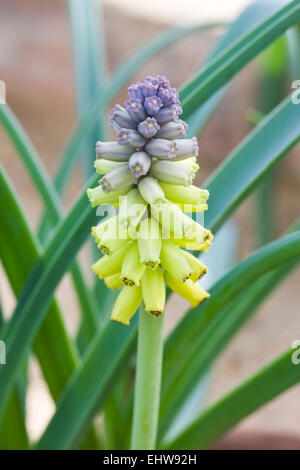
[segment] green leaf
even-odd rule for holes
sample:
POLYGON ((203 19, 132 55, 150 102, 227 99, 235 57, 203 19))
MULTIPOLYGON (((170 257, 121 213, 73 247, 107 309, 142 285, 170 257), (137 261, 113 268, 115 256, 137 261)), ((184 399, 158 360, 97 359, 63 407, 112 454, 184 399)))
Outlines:
MULTIPOLYGON (((3 225, 0 234, 0 253, 2 263, 14 292, 17 298, 32 268, 41 255, 41 248, 36 238, 31 232, 23 212, 3 171, 0 171, 1 200, 0 205, 0 214, 3 225)), ((58 399, 73 370, 79 363, 79 358, 75 346, 68 336, 56 301, 50 301, 47 314, 41 325, 33 343, 34 350, 40 363, 42 371, 54 400, 58 399)), ((10 411, 14 407, 15 416, 18 416, 15 391, 9 403, 10 411)), ((10 435, 7 430, 5 441, 5 448, 7 448, 10 435)), ((3 426, 9 421, 7 418, 9 410, 7 408, 4 420, 3 426)), ((26 359, 27 354, 25 349, 21 362, 26 359)), ((22 423, 18 428, 21 434, 22 423)), ((7 366, 11 367, 8 360, 7 366)))
POLYGON ((248 63, 265 48, 291 26, 299 21, 300 17, 300 6, 298 0, 295 0, 283 8, 279 9, 276 13, 246 34, 239 40, 222 52, 213 60, 193 79, 181 90, 180 96, 182 104, 184 108, 183 119, 185 119, 189 116, 206 100, 229 81, 232 77, 248 63))
MULTIPOLYGON (((69 0, 69 9, 74 68, 75 83, 77 99, 77 107, 78 117, 82 116, 86 108, 87 103, 94 99, 97 91, 105 85, 106 63, 104 37, 104 28, 102 20, 102 7, 100 3, 95 0, 84 2, 80 0, 69 0)), ((93 129, 85 137, 84 145, 81 146, 83 167, 85 172, 86 180, 93 173, 94 147, 97 140, 105 139, 106 133, 106 117, 105 112, 100 112, 93 129)))
POLYGON ((247 380, 208 409, 198 418, 179 436, 172 443, 163 443, 162 449, 201 449, 210 447, 215 441, 234 425, 242 419, 284 391, 296 384, 300 381, 300 374, 299 367, 292 362, 293 349, 287 351, 247 380))
MULTIPOLYGON (((288 75, 288 46, 286 36, 281 36, 264 51, 259 58, 258 64, 257 102, 256 104, 259 111, 265 114, 271 111, 284 97, 288 75)), ((276 196, 278 168, 268 174, 262 181, 256 193, 255 207, 257 222, 257 240, 258 246, 262 246, 275 238, 276 214, 276 205, 274 202, 276 196)))
MULTIPOLYGON (((229 27, 205 62, 207 64, 214 59, 227 48, 256 26, 262 21, 266 19, 277 10, 281 6, 285 6, 289 0, 278 0, 270 2, 269 0, 257 0, 251 2, 238 17, 229 27)), ((198 135, 205 125, 211 115, 223 97, 229 85, 226 85, 215 93, 189 117, 187 121, 189 125, 188 132, 188 136, 198 135)), ((296 53, 294 55, 298 57, 296 53)))
MULTIPOLYGON (((0 121, 5 129, 29 173, 35 186, 44 202, 54 225, 59 221, 62 214, 62 208, 56 190, 48 176, 40 158, 24 130, 16 117, 7 105, 2 105, 0 108, 0 121)), ((94 334, 97 324, 96 305, 91 291, 86 285, 79 264, 75 261, 72 267, 72 275, 76 294, 78 298, 83 316, 83 330, 88 337, 94 334)), ((49 324, 49 328, 55 331, 55 316, 53 316, 53 325, 49 324)), ((22 283, 26 278, 22 277, 22 283)), ((48 348, 45 342, 44 348, 48 348)), ((48 345, 50 349, 52 345, 48 345)))
POLYGON ((128 362, 135 345, 137 319, 136 316, 128 327, 108 320, 101 332, 97 333, 84 357, 82 366, 73 374, 60 402, 59 414, 52 420, 37 446, 38 449, 67 449, 74 448, 86 425, 105 402, 110 393, 113 382, 119 377, 122 370, 122 366, 128 362))
MULTIPOLYGON (((0 377, 2 396, 0 404, 0 416, 2 414, 18 368, 24 358, 28 353, 28 349, 44 318, 50 305, 53 293, 63 275, 69 267, 78 250, 90 232, 90 228, 95 217, 94 212, 89 206, 85 192, 76 204, 74 210, 66 217, 65 223, 61 223, 53 239, 37 262, 20 295, 18 305, 10 322, 6 336, 7 352, 7 366, 0 369, 0 377)), ((67 368, 67 361, 58 361, 55 365, 58 378, 58 367, 67 368)), ((12 271, 12 279, 16 274, 17 268, 15 264, 8 262, 7 264, 12 271)), ((16 224, 12 224, 15 230, 15 243, 20 243, 19 233, 16 228, 16 224)), ((23 250, 29 266, 32 258, 27 251, 23 250)), ((6 206, 6 217, 14 217, 6 206)), ((13 241, 9 238, 5 240, 3 246, 13 241)), ((27 242, 29 237, 27 233, 27 242)))
MULTIPOLYGON (((300 260, 299 256, 290 261, 285 263, 278 269, 272 271, 260 277, 247 288, 246 292, 243 290, 227 305, 219 310, 215 311, 214 315, 207 316, 201 324, 198 333, 190 359, 190 350, 186 351, 186 358, 185 363, 186 367, 189 371, 185 370, 185 377, 180 378, 182 383, 184 378, 184 385, 185 390, 178 391, 177 398, 175 393, 175 400, 167 405, 169 411, 174 407, 178 409, 184 406, 185 401, 189 395, 193 393, 193 383, 197 383, 210 367, 213 362, 222 352, 232 337, 258 308, 260 305, 276 288, 298 264, 300 260), (182 396, 180 405, 178 394, 182 396), (218 348, 214 347, 218 343, 218 348)), ((163 390, 168 388, 170 377, 168 373, 170 369, 166 369, 163 385, 163 390)), ((300 232, 300 223, 299 221, 291 227, 290 232, 296 231, 300 232)), ((193 329, 195 335, 195 324, 192 322, 186 325, 188 330, 193 329)), ((183 337, 186 333, 185 328, 182 328, 181 333, 183 337)), ((161 437, 163 433, 161 427, 160 432, 161 437)), ((177 413, 175 408, 173 415, 177 413)), ((189 330, 186 334, 190 334, 189 330)))
MULTIPOLYGON (((94 100, 97 94, 97 90, 102 89, 105 85, 106 65, 104 35, 104 27, 102 23, 102 8, 100 3, 96 0, 91 0, 87 3, 80 0, 69 0, 69 8, 72 37, 72 43, 76 93, 77 97, 77 108, 78 120, 83 115, 86 109, 87 103, 94 100)), ((94 124, 94 126, 86 135, 78 151, 81 155, 85 179, 86 180, 94 173, 95 145, 96 141, 106 139, 107 132, 106 119, 107 118, 105 109, 102 109, 102 113, 99 109, 98 117, 94 124)), ((90 328, 93 323, 86 321, 84 314, 79 330, 77 341, 78 346, 82 352, 95 333, 96 327, 90 328)), ((93 292, 93 296, 97 302, 96 319, 102 314, 106 298, 109 292, 105 287, 104 283, 97 282, 93 292)), ((91 242, 90 246, 92 255, 91 259, 94 263, 99 255, 99 250, 95 244, 91 242)))
MULTIPOLYGON (((202 305, 189 311, 179 323, 166 342, 163 370, 165 371, 162 385, 161 404, 160 437, 166 432, 185 400, 188 394, 199 381, 203 372, 203 366, 202 357, 208 359, 209 354, 212 354, 211 345, 221 344, 220 337, 226 330, 225 321, 230 324, 235 322, 235 315, 226 308, 240 293, 239 304, 247 299, 249 288, 255 281, 266 273, 300 256, 299 231, 267 245, 236 266, 210 289, 211 297, 202 305)), ((236 308, 236 315, 240 314, 240 309, 236 308)), ((218 351, 216 349, 213 354, 217 355, 218 351)))
MULTIPOLYGON (((234 208, 253 190, 262 177, 287 151, 300 137, 300 130, 298 125, 297 106, 288 98, 267 116, 231 154, 212 176, 207 184, 210 193, 209 208, 205 220, 205 225, 216 230, 231 213, 234 208)), ((181 365, 190 363, 184 359, 190 357, 188 352, 192 344, 189 335, 193 335, 196 330, 196 325, 191 321, 189 328, 189 334, 185 330, 185 334, 178 334, 182 325, 188 321, 189 315, 187 315, 174 332, 166 346, 164 358, 166 364, 169 364, 169 357, 181 343, 186 344, 183 348, 185 353, 176 363, 176 369, 166 366, 163 384, 161 409, 160 436, 164 434, 179 409, 179 398, 172 402, 169 394, 173 393, 177 378, 176 371, 181 369, 181 365), (177 346, 170 349, 170 343, 177 346)))
POLYGON ((288 39, 289 41, 290 63, 290 75, 291 81, 296 80, 298 79, 300 70, 300 23, 298 23, 290 32, 288 39))
POLYGON ((61 209, 61 203, 56 191, 53 187, 52 183, 44 167, 40 158, 29 139, 26 133, 7 104, 0 106, 0 121, 11 140, 16 150, 22 159, 23 163, 27 169, 46 207, 50 219, 53 224, 57 223, 59 212, 61 209))
POLYGON ((27 432, 24 420, 24 417, 20 399, 18 392, 17 387, 15 387, 12 393, 7 406, 4 417, 3 423, 0 434, 0 448, 4 450, 23 450, 28 449, 29 444, 27 432))
MULTIPOLYGON (((2 170, 0 176, 1 197, 0 212, 3 225, 0 236, 1 237, 0 250, 1 260, 15 295, 18 297, 27 278, 31 270, 41 253, 41 249, 36 239, 30 230, 29 226, 26 221, 24 214, 14 195, 13 189, 9 184, 2 170)), ((78 363, 78 356, 73 344, 70 341, 66 332, 57 303, 53 301, 39 333, 35 339, 34 346, 39 358, 41 358, 41 366, 49 386, 51 392, 54 398, 58 398, 71 372, 78 363), (61 362, 61 357, 65 358, 61 362)))
POLYGON ((212 228, 212 230, 217 230, 224 221, 244 198, 254 189, 260 180, 288 151, 300 139, 299 115, 297 106, 292 101, 289 96, 260 122, 260 123, 225 160, 212 175, 206 183, 206 187, 210 191, 209 208, 205 216, 205 224, 212 228))

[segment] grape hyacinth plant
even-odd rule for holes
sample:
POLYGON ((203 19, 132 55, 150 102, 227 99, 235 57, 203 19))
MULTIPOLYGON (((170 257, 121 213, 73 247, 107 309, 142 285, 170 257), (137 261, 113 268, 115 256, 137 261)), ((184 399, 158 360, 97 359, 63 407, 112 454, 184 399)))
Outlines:
POLYGON ((184 249, 208 250, 212 239, 211 232, 184 214, 184 210, 199 213, 207 209, 208 192, 191 185, 199 167, 197 163, 198 149, 197 138, 185 139, 187 124, 178 118, 182 111, 176 89, 172 87, 165 76, 153 77, 148 76, 144 81, 133 84, 128 88, 129 100, 125 102, 125 108, 115 104, 110 116, 110 121, 117 134, 117 142, 97 142, 95 167, 97 172, 104 175, 99 181, 99 186, 88 190, 88 196, 93 206, 110 204, 119 209, 115 215, 92 228, 92 234, 99 248, 104 254, 93 266, 94 271, 111 290, 123 287, 115 303, 111 318, 126 325, 143 301, 146 312, 154 315, 163 314, 165 303, 165 285, 189 301, 194 307, 210 296, 196 283, 208 270, 196 257, 184 249))
MULTIPOLYGON (((300 382, 297 360, 299 350, 294 341, 244 380, 213 402, 208 397, 207 378, 226 347, 300 263, 300 218, 288 227, 279 216, 280 204, 274 204, 274 195, 289 187, 277 184, 276 165, 284 165, 291 148, 294 169, 300 137, 299 106, 295 102, 299 38, 300 0, 253 0, 231 24, 209 22, 168 28, 144 43, 128 58, 120 57, 120 64, 111 75, 106 63, 105 28, 101 13, 101 0, 69 0, 68 5, 74 69, 74 87, 78 121, 65 146, 54 178, 49 177, 44 162, 18 118, 19 109, 12 110, 9 102, 0 105, 0 122, 5 139, 3 150, 4 166, 0 168, 0 241, 1 277, 8 288, 1 292, 0 313, 0 342, 5 355, 0 366, 0 450, 28 449, 45 450, 85 449, 106 451, 137 449, 174 451, 219 448, 218 441, 243 420, 300 382), (251 77, 242 86, 250 107, 244 115, 252 127, 215 169, 216 154, 210 163, 211 172, 202 189, 192 185, 197 169, 197 140, 211 117, 216 114, 224 97, 235 96, 235 77, 251 63, 251 77), (175 52, 166 52, 178 42, 176 61, 181 68, 188 62, 195 64, 191 77, 186 69, 180 74, 184 80, 179 95, 164 76, 150 77, 129 87, 128 101, 113 108, 110 119, 117 137, 107 140, 106 110, 132 77, 164 50, 166 55, 157 62, 167 71, 175 52), (33 359, 38 362, 39 376, 55 410, 37 433, 28 412, 32 379, 25 366, 33 359), (33 220, 28 219, 24 185, 14 185, 14 173, 21 165, 35 192, 34 203, 30 209, 33 220), (83 187, 69 208, 64 208, 64 195, 69 187, 74 168, 78 164, 83 187), (244 258, 237 246, 244 229, 258 235, 255 251, 244 258), (198 255, 212 244, 212 233, 220 233, 209 255, 209 279, 205 279, 210 295, 200 287, 206 269, 198 255), (197 46, 185 48, 183 40, 202 42, 209 48, 206 31, 216 39, 204 62, 197 46), (98 246, 83 261, 79 254, 90 235, 91 230, 98 246), (255 190, 255 197, 242 209, 247 226, 231 217, 255 190), (174 291, 190 301, 191 308, 171 302, 164 303, 174 291), (85 274, 85 264, 96 251, 95 276, 90 280, 85 274), (61 302, 62 296, 55 296, 60 285, 72 303, 61 302), (73 303, 78 315, 74 320, 64 308, 73 303), (166 312, 169 318, 168 331, 163 331, 166 312), (248 206, 253 204, 257 217, 253 218, 248 206), (185 314, 171 318, 174 310, 185 314), (42 210, 39 225, 37 221, 39 206, 42 210), (94 142, 98 156, 94 164, 94 142), (61 285, 67 275, 71 283, 61 285), (65 322, 71 320, 72 332, 65 322), (17 165, 10 163, 15 156, 17 165)), ((273 311, 281 329, 296 319, 289 302, 286 306, 287 315, 280 315, 281 308, 273 311)), ((228 121, 236 122, 238 110, 227 100, 228 121)), ((222 123, 215 119, 215 135, 223 142, 222 123)), ((121 37, 126 36, 128 24, 118 21, 121 37)), ((280 430, 282 412, 274 418, 280 430)), ((296 208, 298 198, 293 183, 293 199, 296 208)), ((44 134, 42 147, 46 149, 48 135, 44 134)), ((63 100, 58 73, 57 90, 63 100)), ((258 326, 267 333, 268 323, 258 326)))
POLYGON ((208 192, 192 185, 197 169, 198 144, 196 137, 185 139, 187 124, 178 118, 182 112, 177 91, 163 75, 156 77, 148 76, 144 82, 138 82, 128 87, 129 100, 125 102, 125 108, 115 104, 110 116, 110 123, 116 132, 117 142, 97 142, 95 168, 102 176, 97 187, 87 191, 92 206, 111 205, 112 215, 92 228, 92 234, 99 248, 104 254, 92 267, 94 272, 111 289, 122 288, 115 302, 111 315, 112 320, 128 325, 132 317, 140 306, 137 365, 132 440, 132 449, 154 449, 157 431, 163 348, 163 315, 166 299, 166 286, 190 302, 194 308, 210 296, 198 283, 208 268, 187 250, 192 249, 206 251, 210 245, 213 237, 211 232, 185 214, 185 211, 200 214, 207 209, 208 192))

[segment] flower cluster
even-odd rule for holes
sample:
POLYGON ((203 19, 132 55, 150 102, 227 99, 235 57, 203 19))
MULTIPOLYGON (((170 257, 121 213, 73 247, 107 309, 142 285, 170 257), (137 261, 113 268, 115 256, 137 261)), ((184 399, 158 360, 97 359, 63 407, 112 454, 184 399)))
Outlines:
POLYGON ((188 125, 177 117, 182 113, 177 91, 164 76, 148 77, 144 81, 133 84, 128 88, 129 100, 124 103, 125 107, 115 105, 110 116, 110 121, 117 134, 117 142, 97 142, 95 168, 102 176, 97 187, 88 191, 88 196, 93 207, 104 204, 113 206, 116 212, 109 218, 92 228, 92 234, 99 248, 105 255, 91 267, 110 289, 123 287, 115 303, 111 318, 127 325, 142 301, 150 314, 159 315, 164 311, 167 284, 169 288, 188 300, 193 308, 210 296, 196 282, 206 273, 207 268, 187 250, 207 250, 213 238, 211 232, 188 216, 184 212, 200 213, 207 209, 208 192, 192 185, 194 177, 199 167, 197 163, 198 149, 197 138, 184 139, 188 125))

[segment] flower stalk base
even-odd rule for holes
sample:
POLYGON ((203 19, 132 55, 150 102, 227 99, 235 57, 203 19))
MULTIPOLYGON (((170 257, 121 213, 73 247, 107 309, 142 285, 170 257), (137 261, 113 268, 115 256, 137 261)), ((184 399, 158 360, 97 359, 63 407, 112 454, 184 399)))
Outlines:
POLYGON ((133 417, 133 424, 131 444, 131 449, 136 450, 155 450, 159 412, 163 349, 163 333, 164 315, 154 316, 146 312, 142 305, 139 312, 138 346, 137 353, 137 365, 135 387, 135 393, 133 417))

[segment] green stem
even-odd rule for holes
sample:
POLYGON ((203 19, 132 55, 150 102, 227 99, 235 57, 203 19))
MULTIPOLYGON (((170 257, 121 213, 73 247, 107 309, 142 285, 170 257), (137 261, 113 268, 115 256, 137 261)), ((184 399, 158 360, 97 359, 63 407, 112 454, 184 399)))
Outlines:
POLYGON ((137 450, 152 450, 155 448, 157 432, 160 398, 161 380, 163 349, 163 315, 156 317, 149 314, 141 306, 139 314, 138 345, 137 354, 137 366, 135 388, 132 438, 131 443, 131 448, 137 450))

